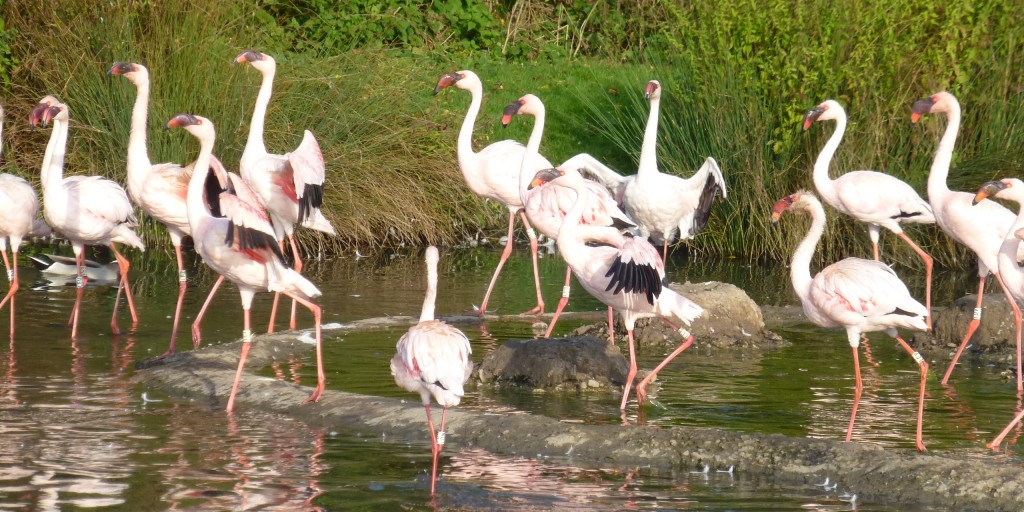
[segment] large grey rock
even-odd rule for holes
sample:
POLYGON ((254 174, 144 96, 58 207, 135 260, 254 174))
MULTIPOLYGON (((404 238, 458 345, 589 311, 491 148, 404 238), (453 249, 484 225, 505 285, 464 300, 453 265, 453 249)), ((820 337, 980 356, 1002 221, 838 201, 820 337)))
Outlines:
POLYGON ((538 388, 562 388, 566 387, 580 389, 609 386, 623 386, 628 369, 628 363, 616 347, 611 346, 608 341, 589 337, 573 337, 567 338, 520 340, 510 340, 486 356, 478 369, 478 378, 485 383, 506 383, 538 388))
MULTIPOLYGON (((977 353, 1015 354, 1015 330, 1012 310, 1004 295, 1000 294, 986 294, 983 301, 983 312, 979 327, 971 337, 969 351, 977 353)), ((913 342, 917 350, 954 351, 963 338, 972 319, 977 298, 976 293, 956 299, 946 310, 934 312, 933 324, 934 334, 922 333, 915 333, 913 342)))
MULTIPOLYGON (((731 284, 713 281, 702 283, 670 283, 669 287, 692 300, 705 309, 703 315, 694 321, 688 330, 694 335, 696 344, 720 347, 760 347, 787 343, 779 337, 766 329, 760 307, 741 289, 731 284)), ((633 337, 639 345, 654 345, 668 342, 677 343, 684 341, 681 335, 659 319, 645 319, 637 322, 633 337)), ((583 326, 574 331, 573 335, 585 335, 607 339, 607 322, 601 322, 596 324, 583 326)), ((627 332, 616 314, 616 340, 624 340, 627 332)))

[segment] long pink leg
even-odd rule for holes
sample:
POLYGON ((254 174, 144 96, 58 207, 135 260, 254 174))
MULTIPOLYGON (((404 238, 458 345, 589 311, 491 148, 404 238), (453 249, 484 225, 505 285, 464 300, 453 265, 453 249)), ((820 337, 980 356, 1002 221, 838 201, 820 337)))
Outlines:
POLYGON ((537 305, 532 309, 523 313, 524 315, 537 314, 543 314, 545 306, 541 292, 539 276, 538 251, 538 244, 536 232, 529 223, 524 211, 520 210, 522 221, 526 228, 530 244, 537 301, 537 305))
POLYGON ((439 456, 445 442, 445 426, 447 407, 444 407, 442 413, 442 418, 440 428, 433 442, 434 445, 432 467, 431 490, 431 495, 434 495, 436 483, 438 462, 439 456))
POLYGON ((873 257, 874 261, 880 261, 880 259, 879 248, 878 243, 873 241, 872 243, 873 249, 873 257))
MULTIPOLYGON (((270 315, 268 328, 267 330, 267 334, 273 334, 275 331, 276 314, 281 293, 280 292, 276 292, 272 303, 272 307, 270 315)), ((282 240, 278 240, 279 247, 283 254, 284 250, 284 239, 280 239, 282 240)))
POLYGON ((625 410, 629 394, 632 384, 637 372, 637 366, 636 362, 634 341, 632 328, 627 330, 627 335, 629 347, 630 363, 630 368, 627 377, 622 399, 620 406, 620 410, 625 410))
POLYGON ((224 281, 224 276, 219 276, 212 288, 200 311, 193 322, 191 330, 192 332, 193 347, 198 348, 201 342, 201 334, 200 325, 207 309, 215 295, 218 289, 224 281))
POLYGON ((123 292, 124 286, 123 280, 119 280, 117 288, 111 320, 110 324, 111 328, 112 334, 119 335, 120 331, 117 322, 117 317, 118 307, 123 292))
POLYGON ((851 441, 853 428, 863 388, 859 362, 858 347, 852 347, 855 370, 855 390, 853 406, 846 437, 847 442, 851 441))
POLYGON ((901 232, 898 235, 906 241, 911 247, 923 260, 926 267, 926 302, 925 306, 928 311, 928 315, 926 319, 929 333, 932 331, 931 300, 932 275, 933 265, 933 258, 910 239, 906 234, 901 232))
POLYGON ((941 382, 944 385, 946 385, 957 362, 971 337, 980 325, 980 320, 982 311, 981 307, 984 294, 984 287, 987 276, 980 276, 976 305, 973 318, 969 325, 965 335, 962 341, 953 357, 941 382))
MULTIPOLYGON (((439 450, 434 427, 430 410, 430 404, 428 400, 424 405, 426 413, 428 427, 430 435, 430 439, 432 444, 432 458, 435 459, 439 450)), ((436 471, 432 473, 431 489, 431 493, 433 496, 436 478, 436 471)))
POLYGON ((72 313, 72 330, 71 337, 73 340, 77 338, 77 326, 80 313, 80 306, 87 280, 83 270, 84 258, 84 250, 76 259, 77 274, 76 281, 76 299, 72 313))
MULTIPOLYGON (((304 266, 298 248, 297 244, 293 236, 289 235, 288 237, 292 252, 294 261, 294 270, 299 273, 301 273, 304 266)), ((297 305, 296 300, 292 299, 291 312, 289 327, 292 331, 296 329, 296 309, 297 305)))
POLYGON ((917 419, 916 440, 917 449, 922 452, 926 451, 922 438, 923 410, 926 380, 929 366, 924 360, 922 356, 901 338, 897 336, 896 339, 901 346, 908 352, 919 366, 921 377, 920 384, 917 419))
POLYGON ((994 274, 1003 291, 1005 296, 1011 307, 1013 312, 1015 325, 1015 335, 1017 363, 1016 373, 1017 381, 1017 389, 1019 393, 1024 390, 1024 386, 1022 386, 1022 370, 1021 366, 1022 360, 1021 332, 1022 322, 1022 312, 1016 301, 1006 286, 999 273, 994 274))
POLYGON ((15 333, 15 303, 14 296, 19 288, 19 284, 17 266, 17 259, 18 253, 16 248, 12 248, 13 268, 8 264, 8 259, 5 251, 2 252, 5 266, 7 268, 10 285, 9 291, 0 303, 0 310, 10 301, 10 336, 12 340, 15 333))
POLYGON ((175 353, 176 347, 176 340, 184 297, 186 292, 187 284, 187 275, 184 267, 180 243, 173 246, 176 253, 176 258, 178 269, 179 292, 173 322, 170 342, 168 350, 158 358, 166 357, 175 353))
POLYGON ((244 319, 244 328, 242 336, 242 347, 239 361, 226 409, 228 413, 233 411, 234 402, 237 390, 244 367, 247 356, 251 347, 252 337, 250 326, 250 309, 243 307, 244 319))
MULTIPOLYGON (((132 330, 136 329, 138 324, 138 318, 128 277, 128 273, 130 268, 130 264, 129 260, 119 253, 112 242, 109 246, 113 253, 118 263, 121 274, 121 282, 124 286, 125 296, 127 300, 132 318, 132 330)), ((117 304, 115 304, 115 313, 116 315, 117 304)))
POLYGON ((513 241, 513 230, 515 219, 515 213, 510 212, 509 221, 508 234, 506 244, 498 264, 493 275, 480 307, 476 313, 482 318, 486 311, 489 300, 497 279, 506 261, 511 254, 513 241))
POLYGON ((667 262, 667 247, 668 243, 666 238, 663 242, 663 248, 662 261, 663 263, 667 262))
POLYGON ((1000 433, 999 435, 990 442, 985 445, 992 450, 996 450, 1013 428, 1018 426, 1024 416, 1024 408, 1021 408, 1021 394, 1018 392, 1018 401, 1017 405, 1020 410, 1014 418, 1010 422, 1000 433))
POLYGON ((642 405, 646 398, 647 394, 645 390, 647 384, 655 378, 658 372, 664 368, 667 364, 682 352, 691 346, 694 341, 694 337, 690 334, 684 342, 680 345, 670 354, 650 373, 637 385, 636 390, 638 401, 638 405, 642 405))
POLYGON ((609 340, 611 345, 613 346, 615 345, 614 332, 614 310, 610 305, 608 308, 608 320, 609 340))
POLYGON ((304 306, 311 311, 314 317, 315 323, 316 357, 317 361, 317 374, 318 378, 316 388, 312 394, 306 401, 306 403, 319 401, 325 389, 326 379, 323 364, 321 345, 321 325, 322 311, 319 306, 299 296, 286 292, 282 292, 304 306))
POLYGON ((571 269, 567 265, 566 270, 566 274, 565 283, 563 287, 562 294, 551 321, 545 334, 545 338, 550 338, 554 327, 569 298, 570 290, 571 269))

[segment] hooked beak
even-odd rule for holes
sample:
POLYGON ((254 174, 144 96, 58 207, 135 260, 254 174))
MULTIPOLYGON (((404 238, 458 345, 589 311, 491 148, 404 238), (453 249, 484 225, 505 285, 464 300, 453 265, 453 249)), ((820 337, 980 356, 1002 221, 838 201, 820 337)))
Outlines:
POLYGON ((46 103, 39 103, 33 109, 30 113, 29 120, 31 127, 34 129, 42 122, 43 116, 45 110, 49 109, 50 105, 46 103))
POLYGON ((658 90, 659 86, 658 82, 654 81, 650 81, 647 85, 645 91, 645 99, 650 100, 652 95, 658 90))
POLYGON ((973 200, 971 205, 976 205, 983 200, 996 194, 1000 191, 1009 187, 1010 185, 1001 181, 997 180, 995 181, 991 181, 984 184, 980 187, 973 200))
POLYGON ((252 62, 256 61, 263 60, 263 53, 253 49, 249 49, 244 51, 237 56, 234 61, 236 63, 241 63, 252 62))
POLYGON ((115 62, 106 74, 111 75, 123 75, 133 71, 135 71, 133 64, 126 62, 115 62))
POLYGON ((936 102, 933 95, 932 97, 921 99, 915 102, 912 106, 911 123, 916 124, 924 115, 929 113, 936 102))
POLYGON ((547 169, 544 169, 537 172, 528 187, 529 190, 542 186, 560 177, 564 176, 564 172, 557 168, 551 168, 547 169))
POLYGON ((165 126, 165 131, 174 128, 183 128, 189 126, 201 124, 200 122, 194 115, 186 113, 180 113, 170 119, 165 126))
POLYGON ((782 214, 791 207, 794 201, 793 195, 789 195, 779 200, 773 205, 771 215, 771 221, 773 225, 777 224, 782 214))
POLYGON ((450 86, 454 85, 462 78, 456 73, 451 73, 449 74, 445 74, 440 77, 436 86, 433 91, 433 95, 437 96, 436 95, 440 93, 440 91, 450 86))
POLYGON ((820 116, 826 111, 821 105, 810 110, 805 114, 803 122, 803 129, 804 131, 808 130, 813 123, 817 121, 820 116))
POLYGON ((503 110, 502 121, 503 127, 507 127, 511 121, 513 117, 517 114, 519 110, 522 105, 521 101, 518 100, 505 106, 503 110))

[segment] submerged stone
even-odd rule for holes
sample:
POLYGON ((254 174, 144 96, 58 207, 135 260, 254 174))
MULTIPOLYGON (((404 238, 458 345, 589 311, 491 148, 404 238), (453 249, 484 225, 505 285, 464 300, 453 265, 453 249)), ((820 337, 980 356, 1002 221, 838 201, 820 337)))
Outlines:
POLYGON ((485 383, 514 384, 540 389, 570 387, 578 390, 623 385, 628 369, 628 362, 616 347, 610 345, 608 341, 589 337, 520 340, 510 340, 483 358, 478 373, 479 379, 485 383))

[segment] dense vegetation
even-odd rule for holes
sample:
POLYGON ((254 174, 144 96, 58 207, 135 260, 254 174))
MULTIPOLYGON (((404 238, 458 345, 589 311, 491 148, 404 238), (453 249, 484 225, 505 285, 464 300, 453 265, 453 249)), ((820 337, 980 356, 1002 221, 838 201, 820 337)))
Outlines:
MULTIPOLYGON (((348 244, 453 243, 481 230, 502 229, 504 211, 469 194, 455 165, 455 137, 470 98, 454 90, 434 99, 429 94, 438 74, 472 68, 484 79, 486 98, 477 129, 477 147, 502 137, 525 140, 531 123, 518 121, 506 131, 497 126, 501 106, 530 91, 547 102, 549 118, 542 150, 555 163, 584 150, 626 172, 634 170, 647 109, 641 90, 648 79, 660 79, 664 88, 659 157, 661 170, 688 176, 706 155, 715 155, 727 177, 730 198, 718 204, 707 230, 689 246, 707 254, 784 259, 802 229, 769 230, 767 211, 777 198, 810 185, 810 168, 832 125, 825 123, 801 134, 799 121, 806 110, 830 97, 843 103, 851 117, 846 139, 837 154, 832 173, 861 168, 884 170, 910 182, 921 192, 944 119, 926 119, 920 127, 908 125, 911 102, 943 88, 957 94, 965 111, 950 187, 972 190, 988 178, 1019 174, 1024 165, 1024 60, 1021 43, 1024 11, 1000 1, 869 0, 852 9, 840 2, 779 0, 659 1, 377 1, 283 0, 207 2, 154 0, 97 4, 78 0, 38 10, 10 0, 3 5, 4 36, 0 38, 0 77, 9 77, 6 171, 34 176, 47 135, 25 130, 27 111, 40 96, 51 92, 70 104, 72 120, 68 173, 100 173, 122 179, 133 87, 125 80, 103 76, 114 60, 136 60, 149 66, 153 81, 149 147, 155 161, 192 159, 197 147, 184 134, 161 134, 156 128, 179 110, 210 116, 218 126, 217 153, 232 167, 243 147, 259 75, 230 61, 240 50, 254 46, 278 57, 278 75, 267 123, 268 149, 283 152, 296 146, 305 127, 317 134, 328 162, 328 213, 343 236, 329 241, 307 234, 306 241, 340 248, 348 244)), ((862 227, 832 214, 824 257, 867 253, 867 238, 862 227)), ((911 234, 946 263, 966 256, 934 227, 911 228, 911 234)), ((891 235, 883 240, 899 261, 915 266, 917 258, 891 235)))

